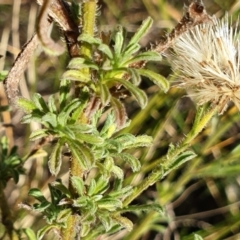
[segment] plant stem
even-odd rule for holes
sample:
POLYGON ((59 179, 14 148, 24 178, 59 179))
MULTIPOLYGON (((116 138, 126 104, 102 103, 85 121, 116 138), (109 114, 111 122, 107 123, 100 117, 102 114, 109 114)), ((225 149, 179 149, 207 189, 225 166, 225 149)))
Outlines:
MULTIPOLYGON (((136 198, 145 190, 150 186, 151 186, 164 177, 173 169, 169 168, 173 163, 177 156, 183 152, 190 146, 192 142, 196 137, 205 127, 216 112, 218 107, 217 106, 212 108, 204 114, 201 118, 202 119, 195 120, 195 122, 191 130, 187 135, 183 141, 171 151, 154 163, 155 168, 143 182, 137 186, 135 188, 133 192, 130 196, 126 198, 123 204, 125 206, 126 206, 130 203, 136 198)), ((202 109, 198 110, 202 112, 202 109)))
MULTIPOLYGON (((95 19, 96 11, 97 7, 96 0, 88 0, 90 1, 83 2, 82 9, 82 34, 87 34, 93 36, 94 34, 95 19)), ((68 218, 67 223, 67 225, 66 229, 62 229, 63 238, 61 239, 66 240, 75 239, 78 233, 77 231, 79 224, 80 226, 79 217, 76 215, 72 215, 68 218)), ((69 189, 72 194, 72 196, 77 196, 77 194, 71 182, 71 178, 74 176, 82 177, 83 175, 83 170, 80 166, 77 159, 73 157, 71 162, 70 163, 69 185, 69 189)), ((91 45, 90 45, 86 43, 79 43, 82 44, 79 48, 79 55, 89 60, 92 56, 91 48, 92 49, 91 45)), ((75 89, 75 94, 78 98, 81 91, 82 85, 76 82, 75 89)), ((87 78, 91 79, 90 75, 91 75, 90 69, 89 68, 85 68, 80 70, 83 74, 84 73, 87 78)), ((79 121, 80 122, 84 121, 85 117, 81 117, 80 116, 79 121)))

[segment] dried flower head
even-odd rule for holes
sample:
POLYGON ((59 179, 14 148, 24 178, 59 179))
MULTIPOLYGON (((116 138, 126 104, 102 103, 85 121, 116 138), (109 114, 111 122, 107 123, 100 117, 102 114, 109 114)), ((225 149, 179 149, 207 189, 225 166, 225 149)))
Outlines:
POLYGON ((189 96, 196 98, 197 103, 201 105, 208 102, 218 106, 219 113, 223 113, 230 101, 234 102, 234 103, 240 111, 240 43, 237 37, 238 32, 231 27, 231 23, 226 15, 221 21, 214 16, 211 22, 200 24, 190 29, 175 39, 169 59, 175 72, 179 72, 180 79, 178 85, 180 87, 185 88, 190 90, 189 96))

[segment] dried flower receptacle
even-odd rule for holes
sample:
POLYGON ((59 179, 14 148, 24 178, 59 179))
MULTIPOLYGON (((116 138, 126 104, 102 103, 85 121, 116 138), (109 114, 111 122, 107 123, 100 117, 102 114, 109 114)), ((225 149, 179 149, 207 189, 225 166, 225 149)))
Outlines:
POLYGON ((197 25, 175 39, 173 45, 171 54, 169 54, 169 60, 175 72, 179 72, 179 79, 178 86, 189 90, 189 96, 195 98, 197 103, 201 105, 208 102, 218 106, 219 113, 224 113, 229 102, 232 101, 240 111, 240 73, 239 69, 240 61, 240 45, 239 40, 237 37, 238 32, 231 27, 231 20, 229 23, 227 16, 220 20, 213 16, 212 22, 197 25))

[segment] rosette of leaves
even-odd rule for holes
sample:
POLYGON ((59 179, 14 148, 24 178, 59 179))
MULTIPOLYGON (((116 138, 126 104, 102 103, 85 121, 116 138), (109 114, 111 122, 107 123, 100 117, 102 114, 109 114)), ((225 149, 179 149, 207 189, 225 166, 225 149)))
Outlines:
POLYGON ((91 46, 91 59, 84 56, 73 58, 68 65, 68 69, 62 76, 63 79, 77 81, 86 86, 100 98, 103 106, 111 105, 115 112, 117 123, 125 122, 120 119, 125 111, 125 109, 120 100, 121 96, 120 91, 124 89, 134 96, 142 109, 147 105, 147 97, 145 92, 138 87, 142 76, 147 77, 166 92, 169 87, 168 81, 162 76, 148 69, 144 69, 145 63, 149 61, 161 61, 161 56, 159 53, 152 51, 139 52, 141 47, 139 42, 147 32, 152 24, 152 18, 147 18, 133 36, 127 44, 124 38, 123 30, 121 26, 119 26, 117 32, 112 37, 112 39, 92 37, 92 36, 85 34, 79 36, 78 40, 91 46), (91 70, 91 74, 86 74, 84 70, 86 68, 91 70), (113 46, 110 44, 114 42, 113 46))

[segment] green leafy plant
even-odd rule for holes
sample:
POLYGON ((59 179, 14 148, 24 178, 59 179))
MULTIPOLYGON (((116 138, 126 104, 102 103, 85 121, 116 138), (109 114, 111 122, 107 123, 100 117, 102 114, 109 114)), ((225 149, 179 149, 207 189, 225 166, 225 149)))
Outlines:
MULTIPOLYGON (((37 35, 30 40, 17 58, 13 67, 8 73, 1 71, 0 80, 4 80, 8 97, 19 108, 25 112, 20 123, 28 126, 34 122, 39 125, 28 135, 27 139, 37 143, 23 158, 17 152, 17 147, 11 147, 6 137, 1 137, 0 182, 0 215, 3 220, 0 226, 0 238, 5 240, 10 239, 61 239, 65 240, 80 239, 86 240, 113 237, 120 233, 124 234, 123 239, 140 239, 142 235, 149 231, 164 234, 168 232, 166 225, 172 222, 178 224, 177 219, 170 215, 171 204, 184 190, 187 184, 197 177, 210 177, 235 176, 238 169, 239 149, 237 145, 219 161, 213 162, 206 161, 208 148, 213 146, 229 128, 228 124, 214 136, 210 136, 202 148, 202 138, 206 138, 207 127, 217 112, 222 112, 219 105, 225 105, 237 91, 237 86, 231 87, 232 95, 225 98, 220 93, 218 98, 212 98, 209 106, 203 105, 207 100, 203 98, 195 113, 188 114, 191 124, 186 123, 184 114, 175 105, 180 96, 172 88, 168 93, 170 82, 153 67, 148 67, 148 63, 163 63, 162 53, 167 49, 173 48, 167 56, 181 79, 181 88, 187 80, 196 85, 194 91, 200 91, 203 84, 207 84, 206 80, 195 83, 194 70, 188 69, 196 59, 190 59, 195 55, 190 52, 185 53, 181 47, 185 42, 184 37, 191 40, 195 32, 207 35, 212 45, 216 20, 207 14, 201 2, 192 2, 182 20, 167 37, 154 47, 143 49, 139 43, 147 34, 153 23, 152 17, 146 18, 130 38, 122 26, 117 26, 112 33, 100 33, 96 19, 98 10, 97 1, 91 0, 68 4, 62 1, 38 1, 41 7, 37 25, 37 35), (58 44, 46 34, 49 24, 47 19, 56 22, 64 36, 69 57, 67 66, 58 80, 58 90, 49 96, 34 92, 29 99, 20 97, 16 100, 19 77, 22 73, 26 63, 38 41, 42 44, 46 53, 55 55, 60 52, 58 44), (44 148, 47 164, 40 167, 48 171, 50 176, 46 184, 47 188, 29 184, 28 197, 21 205, 21 209, 39 213, 41 218, 39 226, 31 228, 21 228, 22 223, 16 222, 16 228, 3 191, 12 178, 16 184, 20 175, 26 173, 23 164, 35 159, 44 148), (127 106, 132 96, 141 108, 139 113, 135 115, 128 111, 127 106), (141 84, 142 79, 150 79, 151 88, 155 91, 153 96, 150 90, 146 92, 141 84), (180 131, 177 140, 168 139, 174 128, 180 131), (204 31, 205 27, 211 32, 210 38, 204 31), (188 59, 183 59, 188 53, 188 59)), ((201 239, 208 234, 199 230, 196 234, 189 233, 183 239, 201 239)), ((197 70, 201 73, 206 70, 205 62, 200 62, 197 70)), ((218 52, 214 47, 213 56, 212 61, 217 59, 218 52)), ((8 106, 2 106, 1 112, 8 110, 8 106)), ((221 229, 219 224, 212 232, 221 229)), ((221 56, 214 67, 221 63, 221 56)), ((233 122, 238 120, 239 116, 235 115, 233 122)), ((228 61, 228 66, 235 66, 228 61)), ((229 72, 225 69, 224 76, 229 72)), ((236 68, 230 73, 236 72, 236 68)))

